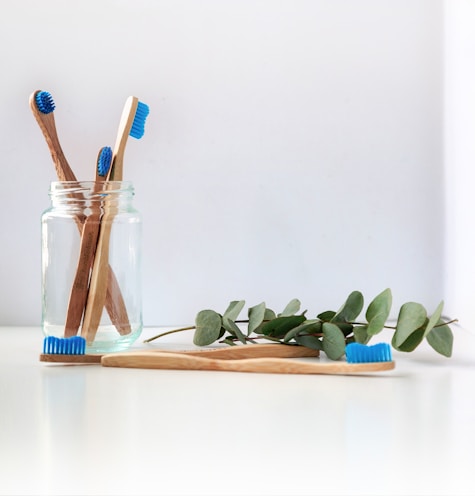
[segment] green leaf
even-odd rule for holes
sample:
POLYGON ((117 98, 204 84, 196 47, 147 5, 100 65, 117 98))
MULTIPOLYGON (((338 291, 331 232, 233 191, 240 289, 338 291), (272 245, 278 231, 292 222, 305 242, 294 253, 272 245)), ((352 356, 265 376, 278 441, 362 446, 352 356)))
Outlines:
POLYGON ((436 328, 435 326, 426 336, 427 341, 434 350, 440 354, 447 357, 451 357, 452 353, 453 345, 453 335, 451 330, 448 325, 444 325, 444 321, 440 320, 439 321, 436 328))
POLYGON ((323 337, 322 344, 323 350, 328 357, 333 360, 337 360, 343 356, 345 352, 345 344, 346 346, 345 338, 342 332, 339 327, 332 323, 325 322, 322 326, 323 337))
POLYGON ((231 333, 237 337, 243 344, 246 344, 246 338, 239 327, 237 326, 235 322, 227 318, 223 318, 223 324, 226 329, 231 333))
POLYGON ((264 302, 261 303, 248 309, 248 317, 249 321, 248 326, 248 335, 251 335, 261 325, 264 320, 266 311, 266 307, 264 302))
POLYGON ((353 332, 353 325, 349 323, 339 322, 333 322, 336 323, 334 324, 338 326, 345 336, 347 336, 353 332))
POLYGON ((296 327, 290 330, 284 337, 284 342, 286 343, 290 341, 294 338, 301 333, 310 334, 314 334, 321 333, 322 323, 318 320, 310 320, 312 321, 307 321, 296 327))
POLYGON ((393 337, 394 346, 397 350, 407 340, 412 333, 420 328, 425 324, 427 317, 427 313, 425 309, 421 304, 412 302, 404 303, 400 310, 396 326, 396 331, 393 337))
POLYGON ((193 343, 198 346, 206 346, 216 341, 219 337, 222 325, 222 317, 216 312, 212 310, 202 310, 197 315, 195 319, 195 326, 196 328, 193 339, 193 343))
POLYGON ((264 321, 268 321, 272 320, 276 318, 276 315, 274 311, 268 308, 265 309, 264 317, 264 321))
POLYGON ((233 301, 231 302, 226 310, 223 315, 223 320, 227 318, 233 321, 237 319, 245 304, 245 300, 240 300, 238 301, 233 301))
POLYGON ((317 315, 317 318, 323 321, 331 321, 336 314, 336 312, 332 311, 326 311, 317 315))
POLYGON ((301 302, 297 299, 292 299, 286 306, 283 311, 283 312, 279 314, 279 317, 290 316, 294 315, 295 313, 299 311, 301 304, 301 302))
POLYGON ((388 288, 375 297, 373 301, 369 305, 366 312, 366 318, 368 322, 367 333, 369 337, 377 334, 383 329, 391 311, 392 301, 392 294, 390 289, 388 288))
POLYGON ((392 342, 392 346, 399 351, 406 352, 412 352, 422 342, 424 335, 424 327, 420 327, 420 328, 413 331, 407 337, 402 343, 397 342, 396 334, 393 335, 392 342))
POLYGON ((364 303, 364 299, 362 293, 358 291, 353 291, 348 297, 343 305, 332 318, 331 321, 335 323, 340 322, 352 322, 358 317, 361 312, 363 308, 364 303))
POLYGON ((355 326, 353 330, 354 335, 356 343, 366 344, 370 341, 371 337, 367 332, 368 326, 364 325, 362 326, 355 326))
POLYGON ((311 349, 317 350, 321 350, 323 349, 322 342, 320 339, 315 336, 307 335, 299 335, 295 337, 295 340, 299 345, 304 346, 311 349))
POLYGON ((292 329, 300 324, 305 321, 305 316, 302 315, 294 316, 284 316, 278 317, 270 321, 263 324, 261 328, 261 332, 262 334, 276 338, 282 338, 292 329))
POLYGON ((424 336, 425 337, 429 334, 436 324, 437 325, 440 321, 444 305, 443 301, 439 303, 439 304, 432 316, 431 316, 425 329, 424 336))

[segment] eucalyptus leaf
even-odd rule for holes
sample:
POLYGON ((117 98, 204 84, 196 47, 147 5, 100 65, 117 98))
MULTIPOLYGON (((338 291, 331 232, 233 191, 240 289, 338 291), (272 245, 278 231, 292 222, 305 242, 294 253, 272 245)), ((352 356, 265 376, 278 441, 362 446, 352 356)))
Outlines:
POLYGON ((364 299, 362 293, 358 291, 353 291, 348 297, 346 301, 333 317, 330 321, 335 323, 342 322, 349 322, 354 321, 358 317, 361 312, 363 308, 364 303, 364 299))
POLYGON ((372 336, 378 334, 383 329, 391 311, 392 303, 392 294, 390 289, 388 288, 375 297, 368 307, 366 313, 366 318, 368 322, 367 335, 372 336))
POLYGON ((248 309, 248 317, 249 321, 248 326, 248 335, 256 331, 257 328, 261 325, 264 320, 266 311, 266 306, 264 302, 261 303, 248 309))
POLYGON ((222 316, 213 310, 202 310, 197 315, 195 319, 195 326, 196 328, 193 339, 193 343, 198 346, 206 346, 213 343, 219 338, 222 326, 222 316))
POLYGON ((310 321, 306 321, 300 325, 290 330, 284 337, 284 342, 286 343, 290 341, 294 338, 301 333, 310 334, 316 334, 321 333, 322 326, 322 322, 318 320, 312 320, 310 321))
POLYGON ((339 327, 332 323, 325 322, 322 326, 323 337, 322 344, 323 350, 328 357, 333 360, 337 360, 343 356, 345 352, 345 345, 346 347, 345 337, 339 327))
POLYGON ((398 317, 396 327, 396 331, 393 337, 394 347, 397 349, 407 340, 412 333, 420 328, 425 324, 427 317, 427 313, 425 309, 420 303, 409 302, 402 305, 398 317))
POLYGON ((265 308, 264 319, 264 321, 268 321, 272 320, 276 318, 276 315, 274 311, 268 308, 265 308))
POLYGON ((239 339, 241 343, 246 344, 246 338, 245 336, 235 322, 227 318, 223 318, 223 324, 226 329, 239 339))
POLYGON ((301 306, 301 302, 297 299, 292 299, 286 306, 283 311, 279 315, 279 317, 290 316, 295 315, 299 310, 301 306))
POLYGON ((440 321, 443 309, 444 303, 442 302, 444 301, 440 302, 438 306, 430 318, 425 329, 424 336, 425 337, 431 332, 435 325, 437 325, 440 321))
POLYGON ((364 325, 360 326, 355 326, 353 330, 354 338, 357 343, 366 344, 370 341, 371 337, 368 333, 368 326, 364 325))
POLYGON ((435 351, 444 356, 448 357, 452 357, 453 341, 453 335, 451 330, 448 325, 444 325, 444 321, 440 320, 434 328, 426 335, 426 340, 435 351))
POLYGON ((413 331, 406 338, 404 342, 398 342, 397 339, 396 334, 393 335, 392 342, 392 346, 399 351, 406 352, 413 352, 422 341, 424 337, 424 327, 420 327, 420 328, 413 331))
POLYGON ((299 335, 295 337, 295 340, 299 345, 304 346, 311 349, 318 350, 322 350, 323 348, 322 342, 318 337, 310 335, 299 335))
POLYGON ((240 300, 238 301, 233 301, 231 302, 226 310, 223 315, 223 320, 227 318, 233 321, 235 321, 238 317, 245 305, 245 301, 244 300, 240 300))
POLYGON ((336 312, 332 311, 326 311, 317 315, 317 318, 323 321, 331 321, 334 317, 336 314, 336 312))
POLYGON ((305 316, 301 315, 295 315, 291 316, 284 316, 278 317, 270 321, 263 324, 261 328, 261 333, 268 336, 275 338, 284 338, 287 333, 292 329, 300 324, 305 321, 305 316))

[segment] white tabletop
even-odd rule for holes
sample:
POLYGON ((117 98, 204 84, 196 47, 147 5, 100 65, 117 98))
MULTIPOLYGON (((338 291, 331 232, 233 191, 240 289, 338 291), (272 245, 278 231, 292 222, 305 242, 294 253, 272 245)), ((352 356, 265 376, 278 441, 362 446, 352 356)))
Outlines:
MULTIPOLYGON (((226 372, 147 370, 104 368, 97 365, 65 366, 40 363, 38 357, 42 344, 41 331, 35 328, 0 328, 3 356, 0 365, 0 494, 5 495, 293 495, 475 495, 475 334, 455 327, 454 357, 446 359, 424 346, 410 354, 394 353, 396 370, 369 376, 284 375, 226 372)), ((153 347, 175 347, 191 342, 191 333, 153 342, 153 347)), ((143 338, 155 334, 157 329, 145 329, 143 338)))

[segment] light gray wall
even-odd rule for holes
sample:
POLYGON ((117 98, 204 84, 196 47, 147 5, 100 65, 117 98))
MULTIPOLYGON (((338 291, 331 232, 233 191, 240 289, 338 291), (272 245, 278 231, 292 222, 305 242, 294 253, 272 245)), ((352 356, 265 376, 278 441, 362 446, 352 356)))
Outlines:
POLYGON ((351 290, 360 288, 368 299, 391 286, 396 305, 412 299, 426 304, 430 312, 444 296, 443 73, 443 1, 425 0, 284 0, 230 1, 150 0, 118 1, 84 0, 80 2, 17 0, 0 17, 2 60, 0 129, 3 171, 2 252, 0 295, 0 325, 37 325, 40 321, 40 214, 48 205, 48 187, 55 174, 46 145, 28 107, 28 95, 36 89, 50 90, 56 102, 56 121, 64 149, 79 179, 93 179, 97 149, 113 142, 125 97, 133 93, 151 107, 144 138, 128 144, 124 176, 136 183, 136 205, 144 215, 144 319, 146 325, 188 324, 200 308, 224 309, 230 299, 244 299, 251 305, 264 301, 279 311, 291 298, 298 297, 310 314, 338 306, 351 290))

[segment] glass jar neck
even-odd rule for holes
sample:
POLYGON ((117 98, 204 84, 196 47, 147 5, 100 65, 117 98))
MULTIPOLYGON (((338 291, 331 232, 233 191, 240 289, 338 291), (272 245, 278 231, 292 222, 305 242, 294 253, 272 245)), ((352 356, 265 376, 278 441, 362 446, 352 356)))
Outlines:
POLYGON ((127 204, 131 202, 134 196, 134 188, 132 183, 128 181, 56 181, 51 183, 49 193, 51 200, 53 206, 73 206, 88 205, 96 203, 123 204, 127 204))

